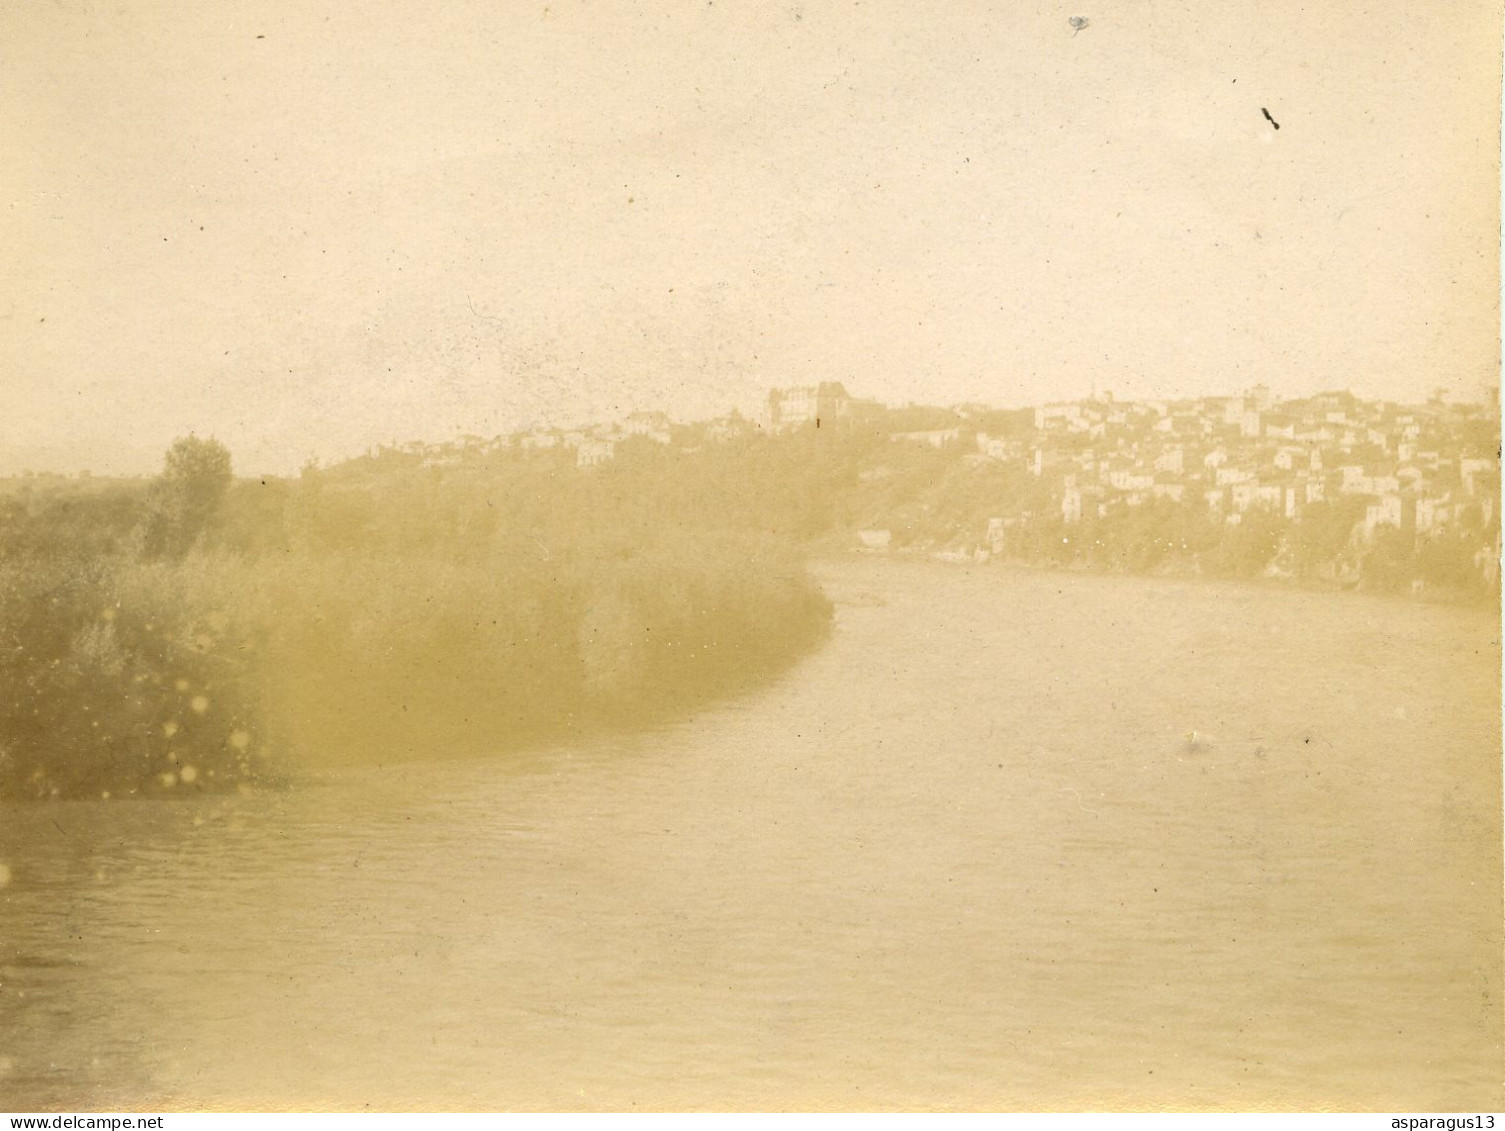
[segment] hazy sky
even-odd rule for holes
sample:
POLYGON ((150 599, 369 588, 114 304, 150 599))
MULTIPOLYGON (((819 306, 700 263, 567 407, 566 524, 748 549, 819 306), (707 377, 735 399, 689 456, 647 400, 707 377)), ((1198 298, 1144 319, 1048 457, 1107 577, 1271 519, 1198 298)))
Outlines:
POLYGON ((1497 374, 1499 15, 1496 2, 1030 2, 471 0, 21 0, 0 9, 0 239, 0 468, 152 470, 172 437, 194 429, 228 442, 242 471, 293 469, 314 452, 329 459, 381 441, 607 417, 652 406, 688 419, 755 404, 765 386, 829 379, 887 401, 1028 403, 1110 387, 1121 396, 1236 390, 1261 380, 1282 394, 1345 386, 1365 395, 1417 400, 1439 384, 1469 394, 1497 374))

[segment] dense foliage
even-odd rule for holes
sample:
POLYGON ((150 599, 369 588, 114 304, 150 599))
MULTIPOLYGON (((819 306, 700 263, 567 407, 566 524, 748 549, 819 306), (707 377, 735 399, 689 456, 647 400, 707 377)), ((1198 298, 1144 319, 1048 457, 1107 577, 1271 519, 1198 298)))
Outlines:
POLYGON ((174 449, 161 479, 125 486, 74 481, 9 502, 0 516, 0 797, 54 797, 177 793, 275 781, 305 766, 502 749, 547 737, 662 718, 762 677, 790 661, 823 632, 831 611, 787 542, 755 531, 642 525, 646 507, 588 508, 570 489, 575 469, 519 463, 481 477, 408 469, 391 474, 309 472, 300 479, 229 482, 227 460, 197 441, 174 449))

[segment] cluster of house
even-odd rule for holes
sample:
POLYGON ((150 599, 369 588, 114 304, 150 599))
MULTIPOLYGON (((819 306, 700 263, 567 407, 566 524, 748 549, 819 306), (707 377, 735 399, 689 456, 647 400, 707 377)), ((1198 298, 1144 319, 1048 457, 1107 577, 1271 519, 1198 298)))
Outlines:
POLYGON ((894 408, 852 397, 838 381, 771 389, 759 420, 733 414, 688 427, 677 426, 662 412, 635 412, 620 422, 573 430, 533 429, 486 441, 470 436, 448 445, 421 445, 409 454, 440 465, 495 450, 573 450, 577 467, 592 468, 613 460, 620 444, 636 438, 667 445, 723 442, 752 434, 783 435, 805 429, 872 430, 894 442, 923 444, 971 459, 1015 464, 1048 485, 1068 526, 1162 500, 1202 508, 1230 526, 1259 511, 1297 522, 1312 504, 1351 496, 1364 501, 1362 527, 1368 536, 1387 526, 1422 534, 1460 524, 1496 528, 1499 493, 1499 417, 1497 396, 1481 404, 1455 404, 1437 396, 1420 405, 1365 401, 1345 391, 1280 402, 1262 385, 1238 395, 1177 400, 1118 401, 1109 393, 1021 410, 998 410, 978 405, 894 408))
POLYGON ((879 419, 890 439, 942 448, 974 446, 980 458, 1023 464, 1031 474, 1057 485, 1061 517, 1068 525, 1159 500, 1200 505, 1234 525, 1257 509, 1296 521, 1308 505, 1346 495, 1366 499, 1365 532, 1389 525, 1424 533, 1459 521, 1470 507, 1483 527, 1492 525, 1499 495, 1498 402, 1494 395, 1484 404, 1449 403, 1439 395, 1420 405, 1365 401, 1346 391, 1281 402, 1262 384, 1235 396, 1129 402, 1115 400, 1111 393, 1010 413, 979 407, 887 409, 850 397, 839 383, 771 391, 763 427, 777 433, 826 421, 836 424, 879 419))
MULTIPOLYGON (((1385 526, 1419 537, 1450 528, 1494 532, 1492 545, 1481 545, 1481 567, 1488 575, 1498 557, 1500 477, 1498 392, 1492 391, 1483 404, 1453 404, 1438 395, 1419 405, 1365 401, 1345 391, 1280 402, 1262 385, 1235 396, 1122 402, 1107 394, 1007 413, 981 406, 884 410, 847 396, 839 384, 822 385, 771 393, 764 426, 776 432, 815 423, 879 420, 890 440, 956 450, 964 458, 1012 463, 1043 482, 1067 526, 1160 501, 1195 507, 1230 526, 1260 512, 1297 522, 1312 504, 1348 498, 1362 508, 1361 531, 1371 539, 1385 526)), ((998 518, 990 526, 988 543, 1001 543, 1014 519, 998 518)), ((863 545, 881 539, 883 531, 868 531, 863 545)))
POLYGON ((1495 406, 1453 404, 1436 397, 1422 405, 1367 402, 1343 391, 1278 403, 1262 385, 1241 395, 1181 401, 1115 402, 1111 396, 1036 408, 1031 436, 1004 438, 977 432, 978 451, 992 458, 1024 458, 1033 475, 1059 478, 1061 517, 1069 524, 1159 499, 1202 506, 1232 525, 1258 510, 1296 521, 1311 504, 1350 495, 1365 499, 1364 529, 1367 535, 1386 525, 1422 534, 1461 521, 1468 511, 1484 528, 1493 524, 1499 494, 1498 415, 1495 406))
POLYGON ((460 465, 474 458, 507 451, 538 452, 560 449, 574 451, 576 466, 589 469, 614 460, 619 444, 638 437, 664 445, 676 443, 726 442, 759 433, 777 436, 801 428, 838 427, 848 425, 864 410, 882 412, 882 405, 852 398, 839 382, 824 382, 816 385, 770 390, 765 408, 757 420, 736 412, 691 426, 676 425, 665 412, 635 411, 620 421, 572 429, 538 427, 489 438, 467 434, 444 444, 419 441, 371 450, 367 458, 404 457, 437 467, 460 465))
POLYGON ((539 429, 519 433, 512 439, 522 451, 536 451, 562 447, 575 451, 576 466, 588 468, 609 462, 615 457, 618 444, 634 437, 641 437, 662 444, 668 444, 672 441, 671 421, 663 412, 634 412, 618 423, 569 430, 539 429))
POLYGON ((413 441, 397 446, 375 449, 368 453, 368 458, 406 457, 431 467, 457 466, 476 459, 507 451, 540 452, 560 449, 574 452, 576 465, 583 468, 596 467, 615 458, 618 445, 632 438, 639 438, 665 445, 672 443, 674 427, 667 414, 660 412, 634 412, 620 422, 575 429, 533 428, 489 438, 465 434, 453 441, 440 443, 413 441))

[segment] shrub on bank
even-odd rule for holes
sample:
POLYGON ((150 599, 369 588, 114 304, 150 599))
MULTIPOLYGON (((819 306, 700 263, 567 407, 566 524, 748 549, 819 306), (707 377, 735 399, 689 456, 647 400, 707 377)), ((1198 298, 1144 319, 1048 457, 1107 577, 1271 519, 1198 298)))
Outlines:
POLYGON ((665 716, 767 674, 816 638, 828 622, 830 607, 788 550, 754 537, 707 535, 681 539, 590 541, 457 562, 435 555, 285 553, 256 557, 199 548, 178 559, 52 553, 44 559, 0 563, 0 798, 34 798, 176 794, 276 781, 302 766, 392 760, 460 751, 498 751, 537 739, 665 716))
POLYGON ((0 797, 38 798, 172 793, 220 788, 274 777, 260 747, 258 706, 246 680, 250 658, 233 633, 231 619, 184 582, 182 567, 151 567, 120 557, 89 558, 78 556, 40 566, 36 561, 0 563, 0 797))
POLYGON ((730 536, 582 544, 482 561, 454 562, 430 556, 286 559, 256 579, 257 622, 263 626, 257 679, 273 744, 308 762, 350 762, 505 749, 530 741, 665 716, 766 675, 816 639, 829 622, 830 606, 792 555, 756 539, 730 536))

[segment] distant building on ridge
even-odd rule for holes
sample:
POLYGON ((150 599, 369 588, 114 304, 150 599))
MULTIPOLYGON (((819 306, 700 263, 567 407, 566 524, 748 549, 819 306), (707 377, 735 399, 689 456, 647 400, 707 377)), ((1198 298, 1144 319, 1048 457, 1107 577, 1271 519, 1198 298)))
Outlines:
POLYGON ((851 415, 853 400, 840 382, 822 382, 816 385, 770 389, 763 423, 770 432, 781 432, 804 426, 824 427, 845 419, 851 415))

